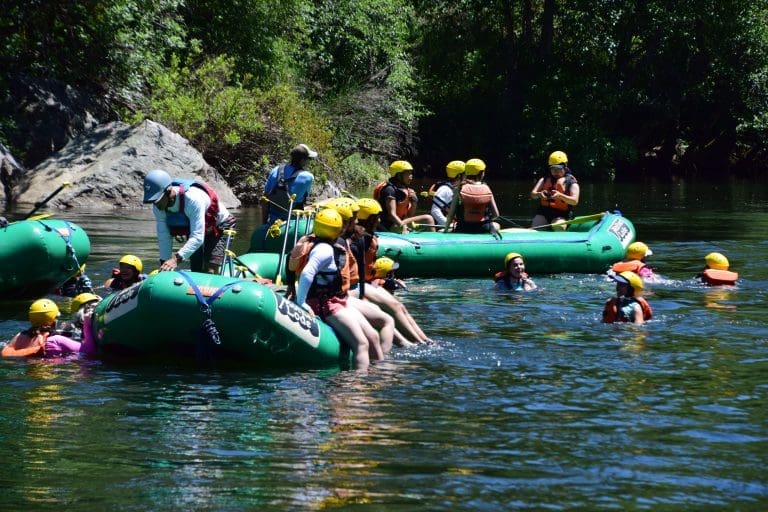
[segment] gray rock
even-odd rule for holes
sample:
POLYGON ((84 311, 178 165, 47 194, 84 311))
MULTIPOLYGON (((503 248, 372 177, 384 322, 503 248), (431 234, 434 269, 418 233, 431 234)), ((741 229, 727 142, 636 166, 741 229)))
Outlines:
POLYGON ((187 140, 158 123, 151 121, 146 121, 135 127, 121 122, 112 122, 98 126, 73 138, 60 150, 26 173, 24 182, 14 193, 19 203, 34 203, 44 198, 64 182, 72 183, 48 203, 50 208, 78 208, 93 209, 132 208, 142 207, 143 177, 150 169, 164 169, 174 178, 190 178, 204 180, 218 193, 221 201, 228 208, 240 207, 240 202, 218 172, 205 161, 200 152, 191 146, 187 140))

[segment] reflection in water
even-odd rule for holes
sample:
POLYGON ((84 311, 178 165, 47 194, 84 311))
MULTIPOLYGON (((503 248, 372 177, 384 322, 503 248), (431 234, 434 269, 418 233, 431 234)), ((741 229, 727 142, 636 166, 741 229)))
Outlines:
MULTIPOLYGON (((707 200, 721 194, 687 184, 681 190, 614 188, 584 184, 582 214, 614 202, 634 221, 643 240, 654 247, 653 265, 666 279, 647 284, 655 319, 640 327, 600 324, 603 303, 616 289, 605 276, 536 275, 539 291, 523 294, 494 293, 492 280, 411 279, 400 298, 437 344, 410 350, 395 350, 392 358, 363 372, 332 370, 264 373, 239 369, 117 366, 79 360, 61 362, 0 360, 0 461, 4 491, 0 496, 0 510, 284 510, 376 508, 380 510, 702 509, 761 510, 768 499, 766 480, 768 333, 764 307, 768 299, 768 269, 757 255, 767 252, 768 213, 765 188, 740 189, 719 200, 707 200), (705 254, 714 250, 726 253, 744 280, 735 288, 706 288, 693 279, 705 254)), ((130 252, 150 262, 157 259, 153 225, 148 211, 138 213, 125 231, 114 217, 85 214, 81 219, 96 247, 88 271, 105 278, 119 256, 130 252)), ((21 328, 28 303, 3 305, 0 333, 5 340, 21 328)), ((523 199, 504 204, 509 216, 529 219, 533 206, 523 199)), ((237 211, 244 234, 254 210, 237 211)), ((249 245, 245 235, 237 241, 237 253, 249 245)))

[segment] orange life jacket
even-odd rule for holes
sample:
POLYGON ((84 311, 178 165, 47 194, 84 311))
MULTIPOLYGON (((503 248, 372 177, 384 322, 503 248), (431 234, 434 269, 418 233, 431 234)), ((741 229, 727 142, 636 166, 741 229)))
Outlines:
POLYGON ((377 200, 381 204, 384 215, 388 212, 385 202, 381 199, 381 193, 386 186, 390 186, 395 190, 396 212, 397 216, 403 219, 407 217, 409 212, 414 205, 411 200, 411 196, 415 194, 413 190, 407 187, 403 188, 398 186, 390 180, 386 182, 381 182, 374 187, 373 198, 377 200))
POLYGON ((738 273, 726 270, 709 269, 708 267, 702 274, 702 279, 706 284, 711 286, 724 285, 734 285, 738 277, 738 273))
POLYGON ((359 270, 358 263, 352 251, 351 247, 351 243, 349 239, 345 239, 347 250, 348 261, 349 271, 349 282, 350 286, 354 286, 358 284, 360 280, 359 270))
POLYGON ((485 183, 465 183, 461 188, 459 192, 463 207, 463 222, 475 223, 482 222, 488 219, 487 211, 492 203, 493 197, 491 189, 485 183))
MULTIPOLYGON (((547 176, 544 181, 540 191, 545 191, 549 192, 555 190, 564 194, 568 195, 571 187, 576 182, 576 178, 572 174, 568 173, 554 182, 553 181, 552 176, 547 176)), ((571 210, 572 206, 567 203, 561 198, 553 199, 547 198, 543 198, 539 201, 541 205, 547 207, 560 211, 567 212, 571 210)))
POLYGON ((333 243, 318 238, 313 234, 301 238, 291 251, 289 258, 288 269, 299 275, 305 266, 312 250, 317 243, 328 243, 334 248, 334 257, 337 267, 337 271, 323 271, 318 273, 330 278, 332 284, 326 285, 319 285, 316 275, 310 288, 308 296, 313 297, 320 295, 331 295, 346 296, 350 287, 351 274, 350 263, 351 258, 346 240, 338 237, 333 243))
POLYGON ((2 350, 2 357, 32 357, 39 356, 41 357, 45 355, 45 343, 50 333, 46 331, 33 334, 31 330, 18 332, 14 337, 2 350), (29 350, 36 345, 38 337, 42 337, 42 342, 38 349, 34 351, 29 350))
POLYGON ((629 261, 621 261, 613 264, 611 268, 616 274, 626 271, 630 271, 635 273, 639 275, 641 269, 646 266, 642 261, 638 260, 631 260, 629 261))
MULTIPOLYGON (((629 319, 624 317, 619 317, 619 297, 612 297, 606 304, 603 313, 603 323, 613 323, 619 321, 628 323, 629 319)), ((653 314, 649 304, 643 297, 632 297, 631 300, 636 303, 640 304, 644 320, 646 321, 651 319, 653 314)))
POLYGON ((364 257, 365 269, 365 277, 367 282, 371 282, 375 277, 376 273, 375 268, 375 262, 377 258, 378 244, 377 236, 366 234, 365 239, 367 243, 367 246, 364 257))

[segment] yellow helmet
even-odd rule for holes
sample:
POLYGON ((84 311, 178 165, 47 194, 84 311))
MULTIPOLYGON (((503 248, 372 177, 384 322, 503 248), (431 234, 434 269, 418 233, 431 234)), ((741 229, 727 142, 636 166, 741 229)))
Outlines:
POLYGON ((128 254, 122 257, 119 261, 119 263, 125 264, 129 265, 133 267, 141 274, 143 267, 141 259, 133 255, 128 254))
POLYGON ((505 257, 504 264, 505 268, 509 263, 511 261, 516 258, 520 258, 523 259, 522 255, 518 253, 514 252, 509 252, 505 257))
POLYGON ((324 207, 329 208, 334 210, 340 214, 343 221, 347 221, 353 217, 353 211, 348 203, 342 198, 336 198, 325 202, 324 207))
POLYGON ((357 200, 357 204, 359 207, 358 215, 358 219, 362 220, 366 220, 372 215, 377 215, 382 212, 382 208, 379 202, 372 198, 361 198, 357 200))
POLYGON ((342 197, 337 199, 339 201, 349 206, 350 209, 352 210, 353 214, 358 212, 359 210, 359 206, 357 203, 357 201, 352 199, 348 197, 342 197))
POLYGON ((548 165, 552 166, 555 165, 562 165, 568 163, 568 157, 564 152, 560 151, 553 151, 549 156, 548 161, 548 165))
POLYGON ((635 293, 637 293, 643 290, 643 281, 641 277, 637 274, 631 271, 625 271, 611 277, 617 282, 629 285, 635 293))
POLYGON ((407 171, 412 171, 413 169, 412 165, 407 161, 402 160, 398 160, 391 163, 389 167, 389 171, 391 178, 402 172, 407 171))
POLYGON ((720 270, 729 270, 729 261, 722 253, 713 252, 708 254, 705 258, 706 265, 711 269, 720 270))
POLYGON ((386 257, 380 257, 376 259, 374 264, 375 274, 376 278, 381 278, 385 277, 388 273, 398 268, 399 268, 399 264, 390 258, 386 257))
POLYGON ((467 161, 465 166, 467 176, 473 176, 478 175, 482 172, 486 170, 486 165, 484 161, 478 158, 474 158, 467 161))
POLYGON ((60 314, 58 307, 51 299, 38 299, 30 305, 28 316, 30 323, 35 327, 40 327, 50 325, 55 323, 56 319, 60 314))
POLYGON ((627 247, 626 254, 626 258, 633 260, 639 260, 645 257, 653 254, 649 247, 643 242, 636 241, 631 244, 627 247))
POLYGON ((101 301, 101 297, 92 293, 86 292, 78 295, 73 298, 71 302, 70 309, 73 313, 77 311, 84 305, 94 301, 98 302, 101 301))
POLYGON ((326 208, 317 213, 314 220, 313 228, 313 232, 317 237, 325 239, 336 239, 340 234, 342 230, 343 222, 342 216, 334 208, 326 208))
POLYGON ((446 166, 446 173, 448 177, 452 179, 465 172, 465 162, 456 160, 449 162, 446 166))

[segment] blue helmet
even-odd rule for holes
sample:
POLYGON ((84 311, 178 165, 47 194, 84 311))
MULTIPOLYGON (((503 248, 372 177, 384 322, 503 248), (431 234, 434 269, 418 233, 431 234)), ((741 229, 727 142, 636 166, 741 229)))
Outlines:
POLYGON ((171 177, 166 171, 160 170, 151 170, 146 175, 144 179, 144 192, 143 203, 154 203, 160 198, 172 181, 171 177))

